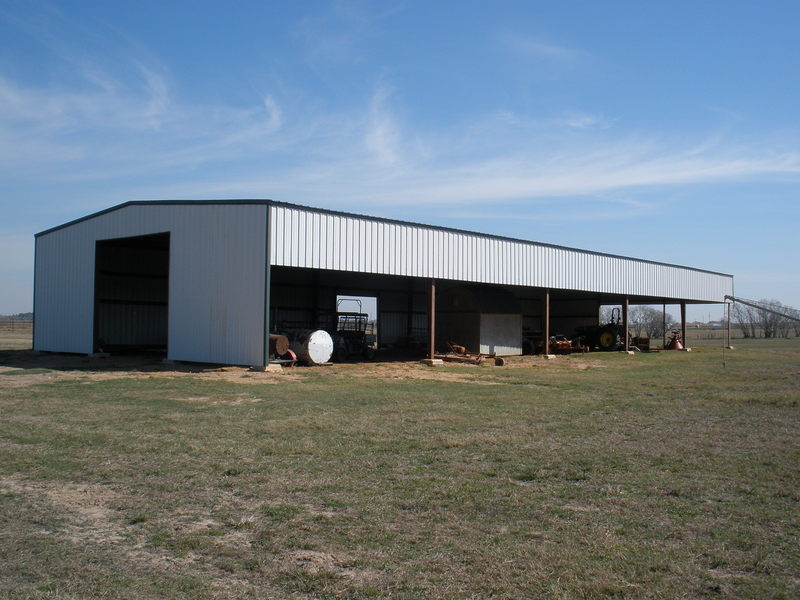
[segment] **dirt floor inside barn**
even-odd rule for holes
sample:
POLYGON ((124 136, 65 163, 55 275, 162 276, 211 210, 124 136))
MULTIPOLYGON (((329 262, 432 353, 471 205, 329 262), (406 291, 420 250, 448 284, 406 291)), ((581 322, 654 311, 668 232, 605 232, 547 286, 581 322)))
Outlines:
POLYGON ((800 594, 800 340, 736 340, 736 351, 723 350, 717 341, 688 353, 574 355, 550 360, 527 358, 503 367, 454 364, 432 368, 413 362, 377 362, 259 373, 243 368, 163 364, 158 356, 96 358, 32 353, 29 334, 5 334, 0 346, 0 597, 19 598, 472 598, 791 598, 800 594))

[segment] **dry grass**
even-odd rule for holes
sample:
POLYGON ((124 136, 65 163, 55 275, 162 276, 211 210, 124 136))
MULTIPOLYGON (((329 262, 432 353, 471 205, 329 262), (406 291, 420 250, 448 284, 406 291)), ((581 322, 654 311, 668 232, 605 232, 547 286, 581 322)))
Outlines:
POLYGON ((25 331, 0 331, 0 348, 12 350, 21 350, 30 349, 32 346, 32 332, 29 330, 25 331))
POLYGON ((167 368, 157 363, 87 362, 81 357, 43 357, 15 349, 0 355, 0 596, 18 598, 465 598, 791 598, 800 595, 798 533, 800 342, 777 340, 743 343, 732 353, 710 347, 693 352, 628 356, 600 354, 521 362, 509 367, 449 365, 441 370, 405 363, 295 370, 290 376, 249 373, 242 369, 167 368))

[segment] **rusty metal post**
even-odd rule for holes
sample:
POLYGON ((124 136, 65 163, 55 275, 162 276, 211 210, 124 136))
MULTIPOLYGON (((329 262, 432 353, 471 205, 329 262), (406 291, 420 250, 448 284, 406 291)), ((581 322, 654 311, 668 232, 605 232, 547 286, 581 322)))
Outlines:
POLYGON ((544 325, 544 354, 549 356, 550 352, 550 294, 549 289, 545 291, 544 300, 545 298, 544 325))
POLYGON ((435 302, 436 286, 435 279, 431 278, 429 282, 428 295, 428 331, 429 335, 428 346, 428 358, 432 360, 434 358, 435 350, 435 302))
POLYGON ((682 301, 680 305, 681 317, 681 334, 683 346, 686 348, 688 347, 686 336, 686 302, 682 301))
POLYGON ((629 311, 629 298, 625 295, 622 306, 623 332, 623 347, 626 352, 629 350, 629 321, 628 317, 629 311))

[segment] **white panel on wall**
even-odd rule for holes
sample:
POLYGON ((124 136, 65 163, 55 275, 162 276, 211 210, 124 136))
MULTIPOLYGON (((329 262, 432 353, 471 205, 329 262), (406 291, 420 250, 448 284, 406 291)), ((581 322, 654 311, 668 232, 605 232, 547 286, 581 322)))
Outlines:
POLYGON ((479 315, 480 341, 480 353, 496 354, 501 356, 522 355, 522 314, 489 314, 485 313, 479 315))

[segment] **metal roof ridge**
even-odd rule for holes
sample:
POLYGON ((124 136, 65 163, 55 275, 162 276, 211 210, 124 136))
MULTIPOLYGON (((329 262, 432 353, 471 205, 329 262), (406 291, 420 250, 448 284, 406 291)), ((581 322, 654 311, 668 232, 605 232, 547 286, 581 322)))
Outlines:
POLYGON ((339 216, 364 219, 379 222, 418 227, 460 234, 472 235, 486 238, 577 252, 618 259, 631 260, 644 263, 690 270, 733 278, 731 274, 694 267, 629 256, 615 254, 511 237, 462 229, 368 215, 268 199, 221 199, 203 200, 178 199, 174 200, 134 200, 125 202, 48 229, 35 234, 36 238, 115 211, 129 206, 146 205, 213 205, 260 205, 277 206, 339 216))

